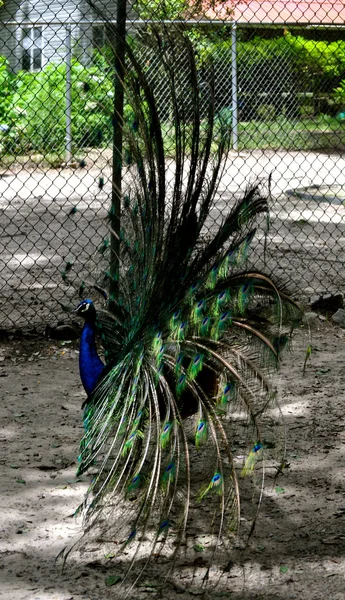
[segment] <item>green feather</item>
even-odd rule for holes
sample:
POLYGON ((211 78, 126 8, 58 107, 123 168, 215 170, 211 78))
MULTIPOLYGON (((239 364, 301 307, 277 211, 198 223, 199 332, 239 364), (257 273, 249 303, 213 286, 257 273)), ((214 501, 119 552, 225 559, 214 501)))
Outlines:
POLYGON ((169 520, 165 520, 161 522, 159 527, 158 534, 159 535, 164 534, 162 535, 167 535, 168 530, 170 526, 170 522, 169 520))
POLYGON ((153 350, 154 355, 157 357, 159 353, 162 346, 162 333, 160 332, 158 333, 157 333, 153 340, 152 348, 153 350))
POLYGON ((206 307, 206 304, 204 300, 200 300, 195 306, 192 315, 192 319, 194 324, 197 325, 201 322, 199 321, 202 320, 204 316, 204 312, 206 307))
POLYGON ((230 311, 225 311, 216 321, 212 329, 212 337, 217 341, 222 333, 231 325, 232 321, 232 316, 230 311))
POLYGON ((251 450, 246 460, 243 468, 241 472, 241 477, 244 477, 251 474, 253 471, 255 466, 258 461, 262 456, 262 444, 258 441, 251 450))
POLYGON ((143 438, 143 434, 137 429, 133 431, 132 431, 128 439, 125 443, 124 447, 122 451, 122 455, 125 456, 127 455, 129 451, 133 448, 134 444, 138 438, 143 438))
POLYGON ((185 374, 181 374, 177 382, 176 389, 177 396, 180 396, 181 394, 184 390, 186 386, 187 382, 187 378, 185 374))
POLYGON ((172 483, 174 481, 175 477, 175 472, 176 470, 174 462, 170 462, 167 466, 162 476, 162 484, 166 486, 168 483, 172 483))
POLYGON ((221 405, 227 405, 235 396, 236 390, 234 382, 228 382, 221 388, 220 393, 218 397, 218 400, 221 405))
POLYGON ((212 321, 210 317, 205 317, 199 325, 199 335, 203 337, 207 337, 209 334, 211 328, 212 322, 212 321))
POLYGON ((224 312, 224 309, 225 305, 229 303, 230 299, 230 294, 229 290, 225 290, 218 294, 215 300, 213 312, 214 316, 218 317, 220 314, 224 312))
POLYGON ((197 424, 195 435, 195 444, 197 449, 199 449, 201 445, 205 443, 207 439, 208 435, 208 426, 207 421, 204 420, 200 418, 197 424))
POLYGON ((189 292, 189 298, 191 306, 195 303, 195 295, 198 290, 199 286, 198 284, 194 284, 190 287, 189 292))
POLYGON ((137 415, 133 423, 133 429, 137 429, 139 426, 141 419, 143 415, 143 411, 141 410, 140 410, 137 415))
POLYGON ((239 247, 238 251, 237 262, 238 265, 244 262, 248 259, 248 253, 251 241, 252 241, 253 237, 253 232, 246 237, 246 238, 239 247))
POLYGON ((177 333, 178 329, 181 324, 180 317, 181 311, 179 310, 175 312, 172 317, 169 324, 172 338, 173 337, 177 337, 177 333))
POLYGON ((171 430, 173 425, 170 421, 166 421, 163 426, 163 428, 160 436, 162 449, 166 449, 165 448, 168 444, 170 440, 171 434, 171 430))
POLYGON ((137 533, 136 529, 133 529, 130 533, 125 543, 124 542, 124 547, 125 547, 130 543, 133 541, 136 536, 137 533))
POLYGON ((289 341, 289 337, 285 335, 278 335, 280 336, 276 336, 273 340, 273 345, 278 354, 288 345, 289 341))
POLYGON ((178 328, 177 333, 177 338, 179 341, 183 341, 185 339, 187 328, 187 324, 184 320, 184 322, 182 322, 178 328))
POLYGON ((204 357, 202 354, 197 354, 192 360, 188 369, 188 375, 191 380, 194 380, 201 371, 203 367, 204 357))
POLYGON ((202 487, 197 497, 198 501, 201 501, 205 496, 211 492, 216 492, 220 494, 222 493, 222 483, 223 479, 221 474, 219 472, 215 472, 215 473, 212 478, 210 483, 206 486, 202 487))
POLYGON ((206 283, 207 288, 211 290, 214 289, 215 286, 217 282, 219 271, 219 266, 217 265, 212 268, 206 283))
POLYGON ((179 378, 182 367, 183 357, 184 356, 183 353, 179 353, 176 360, 175 365, 175 374, 177 378, 178 376, 179 378))
POLYGON ((244 315, 250 300, 250 298, 254 290, 254 286, 253 286, 252 282, 248 282, 246 283, 240 287, 238 294, 238 305, 239 311, 241 315, 244 315))
POLYGON ((139 474, 138 474, 134 476, 131 481, 127 488, 127 493, 130 494, 136 491, 141 486, 142 482, 142 476, 139 474))

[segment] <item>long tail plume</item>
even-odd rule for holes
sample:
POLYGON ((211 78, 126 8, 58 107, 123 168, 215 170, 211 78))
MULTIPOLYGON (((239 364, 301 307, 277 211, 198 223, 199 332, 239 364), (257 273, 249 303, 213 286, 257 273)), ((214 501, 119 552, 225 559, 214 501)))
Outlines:
POLYGON ((239 532, 241 488, 258 482, 256 502, 260 502, 264 463, 280 445, 269 415, 279 411, 269 374, 276 369, 282 342, 287 339, 300 318, 300 308, 278 289, 268 276, 246 267, 251 245, 269 210, 261 185, 249 186, 240 200, 230 199, 228 215, 208 229, 210 212, 216 204, 231 142, 230 126, 215 112, 213 68, 204 69, 186 30, 150 32, 156 68, 163 76, 169 92, 163 109, 149 67, 129 44, 127 48, 125 87, 127 118, 124 127, 126 166, 119 247, 120 272, 116 297, 111 298, 112 310, 98 310, 98 326, 107 364, 101 379, 86 405, 88 427, 81 443, 78 474, 84 473, 92 466, 94 476, 83 505, 87 532, 103 520, 126 552, 131 546, 132 564, 140 554, 143 543, 148 544, 147 560, 168 540, 173 540, 173 557, 186 538, 191 504, 209 502, 214 510, 215 551, 221 538, 239 532), (167 128, 174 150, 166 148, 167 128))

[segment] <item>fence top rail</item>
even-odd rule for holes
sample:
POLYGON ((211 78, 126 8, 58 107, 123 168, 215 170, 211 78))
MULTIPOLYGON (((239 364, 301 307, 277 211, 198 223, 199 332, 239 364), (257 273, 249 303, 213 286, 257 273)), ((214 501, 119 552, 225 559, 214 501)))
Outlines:
MULTIPOLYGON (((127 25, 143 26, 148 25, 164 25, 181 24, 191 26, 201 25, 204 26, 231 26, 251 28, 258 28, 262 27, 279 28, 286 26, 298 29, 341 29, 345 27, 345 23, 296 23, 296 21, 283 21, 280 23, 275 23, 268 20, 257 23, 251 23, 247 21, 234 20, 230 18, 225 20, 215 19, 197 19, 161 20, 127 19, 127 25)), ((34 19, 30 20, 26 19, 0 21, 3 26, 16 26, 55 25, 65 26, 68 25, 103 25, 105 20, 95 19, 34 19)), ((116 24, 116 20, 107 18, 105 23, 116 24)))

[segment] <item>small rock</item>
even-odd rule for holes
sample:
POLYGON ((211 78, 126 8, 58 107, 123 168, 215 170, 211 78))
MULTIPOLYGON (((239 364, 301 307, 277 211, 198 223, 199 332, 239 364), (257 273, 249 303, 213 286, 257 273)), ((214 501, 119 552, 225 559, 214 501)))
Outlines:
POLYGON ((339 308, 336 313, 332 315, 332 320, 333 322, 338 324, 342 327, 345 327, 345 310, 341 308, 339 308))

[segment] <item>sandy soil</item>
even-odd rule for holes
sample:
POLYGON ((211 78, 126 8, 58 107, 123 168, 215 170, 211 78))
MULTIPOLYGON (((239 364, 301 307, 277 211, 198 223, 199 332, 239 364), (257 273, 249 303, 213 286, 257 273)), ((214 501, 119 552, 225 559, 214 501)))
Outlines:
MULTIPOLYGON (((135 599, 203 596, 213 600, 224 598, 242 600, 263 599, 343 600, 345 596, 345 380, 344 369, 345 331, 317 318, 312 325, 313 352, 304 377, 302 371, 308 337, 306 329, 297 332, 291 353, 285 355, 278 381, 281 403, 288 428, 287 441, 289 467, 275 483, 272 473, 268 473, 264 500, 255 533, 247 547, 237 543, 226 563, 220 558, 210 565, 206 554, 195 551, 180 563, 178 571, 161 587, 166 568, 165 561, 158 561, 150 567, 135 590, 129 590, 129 596, 135 599), (209 581, 205 590, 200 583, 210 566, 209 581)), ((103 600, 125 597, 125 592, 115 580, 122 575, 123 563, 111 558, 111 550, 91 544, 71 556, 64 571, 55 558, 64 546, 78 535, 81 523, 71 516, 85 492, 88 477, 75 478, 78 440, 82 432, 80 407, 84 397, 78 376, 77 347, 72 343, 54 342, 33 337, 11 338, 0 342, 0 442, 1 446, 0 581, 0 597, 6 600, 103 600)))

